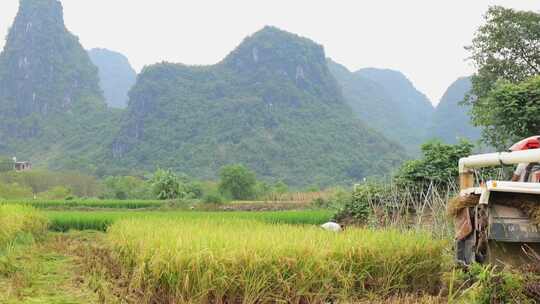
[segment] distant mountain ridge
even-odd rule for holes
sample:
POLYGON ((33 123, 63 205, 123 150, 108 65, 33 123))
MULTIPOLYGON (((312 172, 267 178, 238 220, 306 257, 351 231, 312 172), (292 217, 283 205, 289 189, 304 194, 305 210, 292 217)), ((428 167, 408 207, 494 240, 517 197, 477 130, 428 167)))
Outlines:
POLYGON ((113 120, 108 114, 99 84, 98 71, 76 37, 67 30, 64 24, 62 4, 55 0, 21 0, 18 13, 10 30, 3 50, 0 55, 0 133, 2 140, 0 147, 0 153, 18 156, 32 160, 37 163, 49 163, 53 166, 71 166, 95 151, 98 143, 106 138, 107 133, 102 131, 112 128, 103 126, 102 119, 113 120))
POLYGON ((100 82, 100 86, 104 93, 105 98, 109 106, 115 108, 124 108, 127 106, 128 98, 128 92, 135 83, 137 74, 130 64, 128 59, 123 54, 105 49, 96 48, 88 51, 90 58, 99 71, 100 82))
POLYGON ((474 141, 479 139, 481 135, 481 130, 471 124, 470 112, 470 106, 460 105, 470 91, 472 86, 470 77, 462 77, 455 81, 448 89, 443 96, 435 111, 429 131, 430 137, 439 138, 448 143, 455 143, 462 139, 468 139, 474 141))
POLYGON ((403 74, 390 70, 368 69, 352 72, 325 57, 324 47, 310 40, 274 27, 266 27, 248 37, 218 64, 206 66, 189 66, 181 64, 161 63, 145 67, 132 86, 134 74, 125 55, 104 50, 85 51, 76 37, 67 30, 64 24, 62 6, 58 0, 21 0, 19 10, 0 57, 0 154, 17 156, 31 161, 38 167, 68 170, 81 170, 101 176, 153 170, 158 167, 169 168, 200 178, 215 178, 220 166, 233 163, 244 163, 268 181, 284 180, 291 185, 302 186, 313 184, 324 185, 355 182, 371 175, 388 175, 406 158, 411 156, 422 142, 434 135, 449 140, 462 131, 452 129, 445 116, 467 117, 467 113, 457 111, 457 101, 463 93, 460 85, 453 86, 436 111, 403 74), (129 91, 129 102, 125 109, 113 109, 124 106, 129 91))
POLYGON ((345 102, 336 81, 328 70, 323 47, 309 40, 273 27, 267 27, 247 38, 221 62, 212 66, 193 66, 165 63, 145 67, 132 91, 127 115, 122 123, 122 130, 111 148, 112 157, 122 166, 139 165, 148 168, 157 165, 170 166, 180 171, 212 178, 220 167, 229 163, 244 163, 266 178, 283 179, 293 185, 357 180, 370 175, 388 172, 402 160, 402 155, 393 153, 400 147, 373 131, 356 119, 345 102))
POLYGON ((417 151, 420 144, 428 138, 427 130, 433 114, 435 110, 426 96, 418 91, 410 81, 400 72, 391 70, 370 68, 362 69, 355 72, 351 72, 341 65, 329 59, 328 64, 334 76, 339 82, 346 100, 355 112, 366 124, 407 148, 409 152, 417 151))

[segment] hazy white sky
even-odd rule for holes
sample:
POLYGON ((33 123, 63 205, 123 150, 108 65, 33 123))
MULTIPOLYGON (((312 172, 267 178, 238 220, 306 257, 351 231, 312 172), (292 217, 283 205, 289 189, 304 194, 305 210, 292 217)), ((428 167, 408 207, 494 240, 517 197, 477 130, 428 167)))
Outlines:
MULTIPOLYGON (((374 67, 398 69, 413 81, 415 85, 436 103, 450 84, 458 77, 471 74, 474 68, 466 61, 467 53, 463 47, 469 44, 475 29, 482 23, 482 16, 490 5, 500 5, 521 9, 540 11, 540 0, 337 0, 333 1, 313 0, 193 0, 189 1, 177 0, 62 0, 66 24, 69 30, 80 37, 81 42, 85 48, 103 47, 124 53, 138 71, 145 65, 162 61, 179 62, 187 64, 212 64, 218 62, 238 45, 244 37, 260 29, 265 25, 273 25, 309 38, 324 45, 328 56, 354 70, 364 67, 374 67)), ((18 0, 0 0, 0 34, 5 36, 18 8, 18 0)), ((2 38, 0 48, 5 44, 2 38)))

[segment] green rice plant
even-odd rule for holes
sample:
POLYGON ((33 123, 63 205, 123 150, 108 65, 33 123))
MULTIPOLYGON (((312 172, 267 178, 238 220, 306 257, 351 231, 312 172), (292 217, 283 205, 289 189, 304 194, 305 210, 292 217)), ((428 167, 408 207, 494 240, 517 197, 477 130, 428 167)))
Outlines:
POLYGON ((159 208, 169 206, 176 206, 180 202, 174 201, 144 200, 110 200, 88 199, 58 200, 33 200, 30 199, 26 200, 10 200, 0 201, 0 205, 9 205, 14 204, 31 206, 40 209, 79 209, 84 208, 107 209, 140 209, 159 208))
POLYGON ((27 206, 13 205, 0 205, 0 250, 6 247, 19 238, 21 238, 28 234, 36 237, 42 236, 47 231, 48 219, 42 214, 37 211, 33 208, 27 206))
POLYGON ((112 225, 107 232, 106 243, 124 273, 130 280, 130 288, 145 296, 140 303, 306 303, 353 302, 372 295, 387 296, 394 294, 432 292, 439 288, 441 275, 444 270, 447 242, 433 239, 426 233, 401 232, 390 230, 349 229, 342 233, 332 233, 313 226, 273 225, 252 220, 212 219, 205 220, 153 218, 122 220, 112 225))
POLYGON ((50 230, 61 232, 65 232, 71 230, 95 230, 106 231, 107 228, 118 220, 138 218, 163 218, 177 220, 202 219, 217 220, 235 219, 252 220, 274 224, 318 225, 328 221, 332 215, 331 211, 305 210, 303 211, 286 211, 264 212, 207 212, 185 211, 172 211, 168 212, 158 211, 149 212, 133 211, 48 211, 44 212, 50 220, 50 230))

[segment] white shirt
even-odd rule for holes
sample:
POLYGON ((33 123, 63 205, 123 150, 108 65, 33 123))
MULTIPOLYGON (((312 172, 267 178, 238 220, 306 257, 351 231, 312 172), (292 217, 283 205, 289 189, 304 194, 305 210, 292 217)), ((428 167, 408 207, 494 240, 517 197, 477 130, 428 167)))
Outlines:
POLYGON ((515 172, 514 170, 514 175, 519 176, 519 182, 525 182, 525 177, 527 169, 527 166, 530 164, 528 163, 520 163, 516 168, 515 172))
POLYGON ((342 231, 342 229, 340 225, 334 222, 330 222, 323 224, 321 227, 326 230, 329 231, 338 232, 342 231))

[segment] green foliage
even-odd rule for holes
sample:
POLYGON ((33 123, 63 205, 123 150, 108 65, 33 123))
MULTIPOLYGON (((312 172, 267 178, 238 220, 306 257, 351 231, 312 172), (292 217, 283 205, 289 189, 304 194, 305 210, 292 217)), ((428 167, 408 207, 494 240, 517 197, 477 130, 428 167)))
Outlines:
MULTIPOLYGON (((506 130, 495 130, 500 124, 494 126, 492 121, 486 119, 492 109, 493 101, 485 100, 492 98, 489 91, 500 86, 496 84, 501 80, 516 84, 540 73, 540 14, 532 11, 518 11, 497 6, 489 8, 485 18, 485 24, 479 28, 469 49, 473 61, 478 68, 478 73, 472 77, 473 88, 468 100, 473 106, 473 121, 475 125, 484 127, 483 139, 489 144, 504 148, 513 138, 514 133, 523 131, 523 124, 507 126, 506 130), (511 134, 504 133, 510 128, 511 134)), ((525 108, 521 108, 516 104, 513 111, 526 111, 523 116, 531 118, 534 114, 534 108, 529 116, 525 108)), ((529 136, 538 133, 538 129, 526 135, 529 136)), ((497 103, 496 109, 499 109, 504 106, 497 103)), ((537 117, 533 117, 533 122, 537 117)))
POLYGON ((422 151, 423 157, 420 159, 407 161, 401 166, 394 178, 398 184, 412 186, 434 183, 443 185, 455 181, 458 176, 458 163, 460 158, 470 155, 474 145, 462 139, 458 144, 453 145, 449 144, 445 144, 439 141, 430 141, 422 145, 422 151))
POLYGON ((383 195, 384 190, 379 183, 373 182, 367 182, 357 186, 353 192, 350 200, 343 205, 342 209, 337 212, 335 219, 339 221, 356 222, 354 223, 366 224, 372 214, 372 204, 383 195))
POLYGON ((13 171, 14 169, 14 163, 12 158, 5 156, 0 156, 0 172, 4 172, 13 171))
POLYGON ((31 198, 33 197, 33 193, 31 188, 27 186, 21 185, 17 183, 0 183, 0 198, 7 199, 27 198, 31 198))
POLYGON ((331 196, 325 199, 321 197, 314 199, 311 203, 312 206, 316 208, 326 209, 333 210, 342 210, 346 206, 353 200, 352 193, 341 188, 336 188, 333 192, 331 196))
POLYGON ((255 187, 257 182, 255 173, 244 166, 239 164, 237 165, 231 165, 223 167, 220 172, 220 180, 219 189, 222 194, 229 195, 232 199, 239 200, 244 200, 253 199, 255 195, 255 187))
POLYGON ((103 197, 109 199, 148 199, 152 198, 152 191, 150 183, 140 178, 131 176, 111 176, 106 178, 103 183, 105 187, 103 197))
POLYGON ((209 193, 203 196, 202 202, 206 204, 211 204, 220 205, 224 203, 225 202, 225 198, 219 193, 209 193))
POLYGON ((53 200, 58 199, 63 199, 68 198, 71 194, 71 190, 62 186, 56 186, 51 189, 44 192, 38 194, 39 199, 53 200))
POLYGON ((203 195, 203 188, 202 184, 191 180, 185 176, 179 176, 170 169, 165 170, 163 169, 158 169, 154 174, 150 182, 152 192, 155 198, 162 200, 187 199, 194 198, 201 198, 203 195))
MULTIPOLYGON (((320 225, 328 221, 333 213, 326 210, 283 211, 267 212, 239 212, 235 211, 229 212, 223 212, 169 211, 163 212, 157 211, 153 212, 143 211, 76 211, 70 211, 49 211, 45 212, 51 223, 50 230, 64 232, 71 230, 95 230, 106 231, 110 225, 120 220, 153 218, 160 219, 168 219, 177 221, 194 220, 206 220, 218 222, 223 222, 229 220, 244 220, 255 221, 272 224, 303 225, 320 225)), ((126 205, 124 201, 118 203, 126 205)), ((106 203, 114 203, 112 202, 103 202, 106 203)))
POLYGON ((484 126, 483 136, 491 145, 503 148, 507 148, 511 143, 530 136, 540 134, 540 76, 536 76, 517 84, 514 84, 507 81, 501 81, 495 84, 490 92, 476 102, 473 111, 473 115, 476 123, 480 125, 484 126))
POLYGON ((180 197, 180 183, 177 175, 173 173, 170 169, 166 170, 162 169, 158 169, 154 174, 151 181, 153 193, 157 199, 164 200, 176 199, 180 197))
POLYGON ((286 183, 282 181, 278 181, 278 182, 274 184, 273 188, 273 192, 279 194, 283 194, 288 192, 289 191, 289 187, 286 183))
POLYGON ((529 278, 525 272, 517 272, 510 269, 501 270, 491 265, 486 265, 474 264, 466 273, 462 272, 455 278, 455 282, 451 282, 456 286, 460 286, 464 289, 458 291, 453 297, 453 303, 476 303, 480 304, 503 303, 528 303, 533 304, 538 302, 528 296, 525 287, 527 280, 534 280, 534 278, 529 278))
MULTIPOLYGON (((17 172, 12 171, 8 172, 0 173, 0 184, 16 184, 30 189, 30 195, 21 196, 19 198, 32 196, 32 195, 45 192, 55 187, 63 187, 69 190, 71 194, 80 197, 96 197, 100 196, 102 192, 102 188, 100 183, 96 177, 74 172, 59 172, 39 170, 31 170, 33 171, 17 172)), ((11 198, 16 198, 18 197, 8 197, 11 198)))

